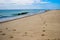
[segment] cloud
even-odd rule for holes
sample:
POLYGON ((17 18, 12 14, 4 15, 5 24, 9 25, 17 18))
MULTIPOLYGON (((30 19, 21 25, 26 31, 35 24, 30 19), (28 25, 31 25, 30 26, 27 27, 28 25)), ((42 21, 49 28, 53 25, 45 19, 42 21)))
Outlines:
POLYGON ((12 3, 15 4, 13 3, 18 4, 24 4, 22 5, 29 4, 36 3, 40 3, 42 1, 40 0, 0 0, 0 3, 8 4, 6 3, 10 4, 12 3))
POLYGON ((34 0, 8 0, 10 1, 6 0, 0 0, 0 4, 15 4, 26 5, 34 3, 34 0))
POLYGON ((11 4, 12 3, 23 5, 26 5, 34 3, 34 1, 32 0, 11 0, 11 4))
POLYGON ((10 5, 14 4, 19 5, 28 5, 40 3, 44 4, 42 3, 47 3, 49 2, 44 2, 41 0, 0 0, 0 4, 8 5, 12 4, 10 5))
POLYGON ((51 3, 49 2, 41 2, 40 3, 44 4, 47 3, 51 3))
POLYGON ((34 3, 40 3, 42 1, 40 0, 34 0, 34 3))
POLYGON ((45 9, 49 8, 47 9, 54 8, 59 8, 60 6, 55 4, 55 5, 47 1, 37 0, 0 0, 0 9, 38 9, 36 8, 41 9, 47 8, 45 9))

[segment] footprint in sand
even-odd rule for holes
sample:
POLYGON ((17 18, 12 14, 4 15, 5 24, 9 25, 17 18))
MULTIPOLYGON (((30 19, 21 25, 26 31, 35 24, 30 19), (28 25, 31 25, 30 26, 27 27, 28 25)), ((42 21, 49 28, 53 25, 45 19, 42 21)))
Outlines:
POLYGON ((7 30, 9 29, 7 28, 6 28, 7 30))
POLYGON ((4 32, 0 30, 0 33, 4 32))
POLYGON ((44 32, 47 30, 42 30, 44 32))
POLYGON ((45 28, 44 26, 43 28, 45 28))
POLYGON ((45 36, 45 34, 41 34, 41 36, 45 36))
POLYGON ((10 38, 15 38, 12 36, 10 36, 10 38))
POLYGON ((25 32, 24 33, 22 36, 29 36, 27 34, 29 33, 25 32))
POLYGON ((44 20, 43 25, 47 26, 46 21, 45 22, 44 20))
POLYGON ((0 34, 3 35, 7 35, 4 33, 0 34))
POLYGON ((13 31, 16 31, 16 29, 13 29, 13 31))

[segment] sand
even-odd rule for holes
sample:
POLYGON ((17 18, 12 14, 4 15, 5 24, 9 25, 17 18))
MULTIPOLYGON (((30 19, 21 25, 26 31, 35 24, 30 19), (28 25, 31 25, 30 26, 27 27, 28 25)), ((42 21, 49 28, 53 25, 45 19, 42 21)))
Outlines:
POLYGON ((33 15, 35 16, 26 17, 21 19, 17 19, 12 21, 1 23, 0 24, 0 40, 60 40, 60 10, 52 10, 41 14, 33 15))

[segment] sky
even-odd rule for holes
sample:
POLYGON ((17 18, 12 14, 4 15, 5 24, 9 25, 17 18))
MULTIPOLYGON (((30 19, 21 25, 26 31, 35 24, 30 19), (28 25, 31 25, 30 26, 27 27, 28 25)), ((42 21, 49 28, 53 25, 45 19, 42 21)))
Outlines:
POLYGON ((60 0, 0 0, 0 9, 60 9, 60 0))

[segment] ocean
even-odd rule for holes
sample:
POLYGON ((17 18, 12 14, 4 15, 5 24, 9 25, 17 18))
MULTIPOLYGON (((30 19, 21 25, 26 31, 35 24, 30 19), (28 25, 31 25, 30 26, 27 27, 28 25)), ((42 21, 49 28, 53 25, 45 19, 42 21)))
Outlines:
POLYGON ((21 9, 19 10, 0 10, 0 22, 8 21, 11 20, 24 17, 36 14, 39 14, 45 12, 45 10, 41 9, 21 9), (21 14, 22 13, 24 14, 21 14))
POLYGON ((17 13, 27 12, 31 14, 31 13, 34 14, 32 13, 44 12, 44 10, 38 9, 23 9, 19 10, 0 10, 0 17, 5 16, 13 16, 13 14, 19 14, 17 13))

